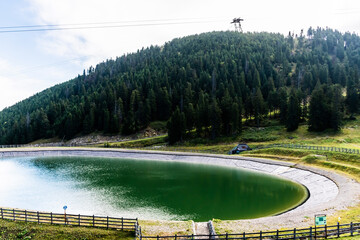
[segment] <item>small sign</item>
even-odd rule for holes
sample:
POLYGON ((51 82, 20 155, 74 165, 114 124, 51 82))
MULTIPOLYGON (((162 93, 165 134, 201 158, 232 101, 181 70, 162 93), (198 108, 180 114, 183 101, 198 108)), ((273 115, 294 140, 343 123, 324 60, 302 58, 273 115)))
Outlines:
POLYGON ((63 205, 63 209, 66 210, 67 208, 66 204, 64 207, 63 205))
POLYGON ((322 225, 326 225, 327 223, 326 219, 326 215, 324 214, 320 215, 315 215, 315 225, 317 226, 322 225))

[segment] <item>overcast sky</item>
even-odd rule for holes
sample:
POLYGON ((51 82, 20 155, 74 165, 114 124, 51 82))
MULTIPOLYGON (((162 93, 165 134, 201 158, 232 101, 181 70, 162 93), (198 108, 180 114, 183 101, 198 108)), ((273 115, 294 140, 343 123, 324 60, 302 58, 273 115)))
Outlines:
POLYGON ((226 31, 235 29, 230 23, 235 16, 244 18, 242 25, 244 32, 258 32, 262 31, 279 32, 285 35, 291 30, 298 34, 302 28, 305 32, 309 27, 329 27, 342 31, 360 33, 360 0, 304 0, 300 1, 284 0, 253 0, 249 1, 237 0, 184 0, 178 1, 166 0, 11 0, 0 0, 0 110, 51 86, 72 79, 90 66, 94 66, 101 61, 123 55, 151 45, 161 45, 175 38, 198 33, 221 30, 226 31), (1 32, 11 30, 20 30, 20 28, 6 28, 17 26, 32 26, 35 25, 59 25, 63 28, 95 27, 94 28, 66 30, 60 31, 18 32, 1 32), (100 26, 106 26, 106 28, 96 28, 100 26))

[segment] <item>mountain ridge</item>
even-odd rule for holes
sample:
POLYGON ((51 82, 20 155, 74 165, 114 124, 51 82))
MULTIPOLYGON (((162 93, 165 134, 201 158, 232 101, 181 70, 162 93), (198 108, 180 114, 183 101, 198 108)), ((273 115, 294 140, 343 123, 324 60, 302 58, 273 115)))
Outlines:
POLYGON ((360 39, 356 34, 342 33, 329 29, 309 29, 306 36, 294 37, 290 35, 286 37, 280 34, 268 33, 211 32, 175 39, 160 46, 153 46, 110 60, 98 64, 95 68, 91 67, 75 78, 47 89, 0 112, 0 144, 27 143, 37 139, 54 137, 70 139, 77 135, 86 134, 96 131, 114 134, 130 134, 147 127, 151 121, 169 121, 169 134, 172 135, 171 124, 178 118, 176 130, 181 129, 180 133, 173 134, 175 141, 185 138, 186 133, 196 128, 196 134, 205 137, 212 137, 241 133, 241 120, 255 118, 258 123, 267 117, 269 112, 278 112, 277 116, 284 124, 289 117, 283 107, 289 108, 292 91, 301 111, 296 117, 303 121, 308 120, 311 110, 304 101, 318 88, 329 98, 326 108, 332 105, 336 89, 351 86, 355 93, 347 91, 347 97, 337 99, 342 103, 335 109, 345 114, 357 113, 360 58, 360 39), (354 108, 351 100, 349 96, 356 102, 354 108), (284 98, 286 103, 281 105, 284 98))

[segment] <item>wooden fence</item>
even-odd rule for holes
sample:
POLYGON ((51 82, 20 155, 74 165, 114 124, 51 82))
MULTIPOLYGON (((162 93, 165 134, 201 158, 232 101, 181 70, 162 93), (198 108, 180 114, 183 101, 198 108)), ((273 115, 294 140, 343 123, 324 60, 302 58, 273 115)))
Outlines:
POLYGON ((336 147, 316 146, 307 145, 293 144, 270 144, 272 145, 261 146, 254 148, 254 150, 258 149, 271 148, 278 148, 276 147, 284 148, 301 149, 312 150, 325 151, 336 152, 349 153, 356 154, 360 154, 360 150, 358 149, 342 148, 336 147))
POLYGON ((136 238, 142 240, 150 240, 154 239, 159 240, 180 240, 184 239, 188 240, 207 239, 229 240, 232 239, 244 240, 249 239, 275 239, 285 240, 296 239, 320 239, 335 238, 347 236, 355 236, 360 235, 360 223, 352 223, 348 224, 339 224, 331 226, 312 227, 308 228, 287 230, 281 230, 264 232, 248 233, 229 234, 207 235, 184 235, 162 236, 143 236, 141 233, 141 227, 138 226, 136 229, 136 238))
POLYGON ((123 218, 103 217, 92 215, 93 216, 88 215, 58 214, 59 213, 33 211, 21 210, 4 208, 0 208, 0 215, 1 219, 17 221, 30 222, 50 224, 65 225, 92 227, 104 228, 109 229, 126 230, 135 231, 138 224, 137 219, 123 218))

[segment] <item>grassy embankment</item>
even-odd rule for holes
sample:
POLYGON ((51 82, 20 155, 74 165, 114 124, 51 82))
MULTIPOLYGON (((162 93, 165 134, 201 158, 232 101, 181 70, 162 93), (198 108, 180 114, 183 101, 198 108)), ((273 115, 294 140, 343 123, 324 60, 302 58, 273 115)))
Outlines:
POLYGON ((77 227, 54 225, 31 223, 20 222, 16 222, 5 220, 0 220, 0 239, 8 240, 17 239, 28 239, 55 240, 57 239, 62 240, 66 239, 67 240, 84 239, 88 240, 97 239, 113 239, 134 240, 134 232, 128 231, 108 230, 95 228, 77 227))
MULTIPOLYGON (((271 122, 262 128, 246 127, 240 136, 228 137, 220 138, 215 141, 202 138, 195 139, 172 146, 167 145, 166 141, 167 135, 143 139, 110 143, 106 144, 107 147, 172 151, 197 152, 204 153, 225 154, 239 142, 246 142, 253 148, 266 145, 280 143, 286 143, 321 146, 360 149, 360 120, 346 121, 340 132, 327 131, 320 133, 307 132, 307 125, 300 126, 299 129, 293 132, 286 132, 285 128, 276 124, 276 122, 271 122)), ((310 165, 335 171, 347 175, 356 180, 360 181, 360 159, 358 155, 352 154, 310 150, 279 148, 270 148, 251 151, 241 154, 245 156, 261 157, 285 161, 291 161, 299 164, 310 165)), ((191 221, 185 222, 170 222, 146 221, 140 221, 144 235, 192 234, 192 229, 191 221)), ((42 227, 35 224, 38 228, 32 230, 36 236, 38 230, 44 232, 39 234, 45 234, 43 238, 31 238, 34 239, 46 239, 45 235, 52 236, 59 235, 52 228, 58 229, 61 234, 69 234, 69 237, 61 237, 58 239, 75 239, 79 238, 92 239, 88 237, 84 237, 70 238, 84 231, 84 234, 90 232, 86 228, 78 233, 72 232, 73 228, 66 227, 66 230, 59 226, 47 226, 42 227)), ((350 209, 336 213, 335 215, 328 217, 328 224, 335 224, 340 215, 343 223, 354 222, 360 222, 360 205, 350 209)), ((18 224, 16 224, 9 228, 1 225, 1 230, 14 235, 21 234, 25 231, 23 226, 34 226, 18 224)), ((232 232, 229 229, 221 228, 221 220, 218 220, 216 224, 222 232, 232 232)), ((109 231, 109 236, 99 237, 105 239, 112 239, 111 231, 109 231)), ((104 144, 100 144, 99 147, 104 147, 104 144)), ((102 230, 94 229, 94 231, 104 231, 102 230)), ((126 236, 119 238, 126 239, 126 236)), ((6 222, 7 225, 11 224, 6 222)))
MULTIPOLYGON (((360 149, 360 120, 355 120, 351 121, 346 121, 340 132, 335 132, 331 130, 319 133, 308 132, 306 124, 301 126, 295 132, 287 132, 285 128, 276 124, 275 122, 269 122, 268 126, 257 128, 245 128, 240 136, 216 139, 216 141, 212 141, 205 139, 196 139, 188 141, 172 146, 166 145, 166 136, 118 143, 111 143, 108 147, 118 147, 172 151, 196 152, 220 154, 225 154, 239 142, 246 142, 253 148, 279 143, 308 145, 360 149)), ((353 154, 323 151, 281 148, 257 149, 241 154, 247 156, 266 158, 285 161, 290 161, 299 164, 313 166, 330 170, 346 175, 360 182, 360 159, 359 155, 353 154)), ((338 212, 332 216, 328 217, 328 224, 336 224, 339 215, 343 223, 356 222, 360 222, 360 205, 350 209, 338 212)))

